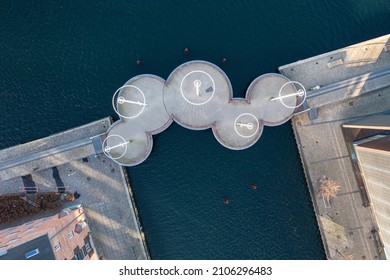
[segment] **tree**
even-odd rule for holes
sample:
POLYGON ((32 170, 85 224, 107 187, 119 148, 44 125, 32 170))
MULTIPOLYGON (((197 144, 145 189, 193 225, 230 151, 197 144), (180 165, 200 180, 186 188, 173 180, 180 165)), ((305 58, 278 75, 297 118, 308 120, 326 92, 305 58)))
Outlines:
POLYGON ((338 193, 340 189, 340 185, 337 181, 329 179, 328 177, 324 176, 322 176, 322 177, 318 179, 319 187, 318 193, 328 200, 328 203, 330 199, 337 197, 337 193, 338 193))

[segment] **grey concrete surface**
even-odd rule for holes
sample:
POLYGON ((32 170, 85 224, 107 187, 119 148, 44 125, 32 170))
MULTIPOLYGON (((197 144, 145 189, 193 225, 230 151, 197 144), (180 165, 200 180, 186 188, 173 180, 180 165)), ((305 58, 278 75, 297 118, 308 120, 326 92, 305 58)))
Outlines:
POLYGON ((285 65, 279 67, 279 72, 287 77, 291 77, 300 82, 308 89, 312 88, 319 85, 321 87, 368 73, 381 68, 389 66, 390 58, 390 52, 385 52, 385 46, 390 43, 390 34, 333 51, 285 65), (327 67, 327 63, 343 58, 344 64, 331 68, 327 67))
POLYGON ((187 128, 196 130, 210 128, 217 119, 220 111, 227 109, 227 105, 233 94, 230 82, 228 78, 224 72, 216 66, 210 63, 203 61, 190 61, 180 66, 173 71, 168 78, 164 90, 164 103, 169 113, 173 115, 176 122, 187 128), (198 89, 199 93, 197 96, 197 88, 194 83, 198 80, 200 85, 198 89))
POLYGON ((307 103, 310 108, 318 108, 330 104, 334 103, 335 100, 340 101, 351 99, 373 91, 382 89, 390 86, 390 67, 384 67, 368 73, 342 81, 336 83, 313 91, 307 96, 307 103))
POLYGON ((285 96, 285 95, 297 92, 297 90, 286 77, 278 74, 266 74, 257 78, 252 82, 247 91, 251 103, 256 109, 258 117, 263 121, 264 125, 271 126, 275 126, 280 125, 288 121, 291 117, 300 101, 300 99, 296 96, 287 97, 282 99, 274 100, 272 99, 285 96))
POLYGON ((0 180, 8 180, 20 176, 27 175, 33 172, 43 170, 94 154, 94 148, 92 142, 89 138, 102 133, 105 133, 109 127, 111 122, 109 118, 99 120, 83 126, 72 129, 44 138, 21 145, 14 146, 0 151, 0 180))

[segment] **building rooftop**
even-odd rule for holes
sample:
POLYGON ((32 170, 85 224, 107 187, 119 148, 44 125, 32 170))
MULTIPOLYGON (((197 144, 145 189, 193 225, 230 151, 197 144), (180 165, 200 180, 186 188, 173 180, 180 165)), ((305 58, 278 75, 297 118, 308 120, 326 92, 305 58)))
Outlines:
MULTIPOLYGON (((48 235, 44 233, 44 235, 38 237, 10 249, 6 251, 6 255, 5 253, 0 251, 0 260, 55 260, 55 258, 48 235), (38 251, 33 251, 36 250, 38 251)), ((0 247, 1 248, 2 243, 0 247)))
POLYGON ((10 252, 14 251, 18 254, 23 254, 35 249, 34 246, 40 245, 39 252, 47 254, 47 251, 44 246, 51 248, 55 259, 72 259, 76 253, 75 248, 82 248, 87 241, 89 247, 88 254, 84 254, 83 258, 98 259, 97 255, 94 254, 93 243, 89 235, 90 229, 86 221, 86 217, 82 207, 78 206, 70 209, 65 209, 54 215, 44 218, 37 219, 18 226, 11 227, 0 231, 0 243, 7 252, 6 256, 10 252), (42 236, 46 236, 48 242, 44 243, 44 239, 38 239, 37 243, 30 244, 30 242, 42 236))
POLYGON ((360 144, 357 146, 363 149, 373 150, 371 152, 380 151, 383 153, 385 153, 390 154, 390 136, 386 136, 388 137, 384 137, 370 141, 360 144))

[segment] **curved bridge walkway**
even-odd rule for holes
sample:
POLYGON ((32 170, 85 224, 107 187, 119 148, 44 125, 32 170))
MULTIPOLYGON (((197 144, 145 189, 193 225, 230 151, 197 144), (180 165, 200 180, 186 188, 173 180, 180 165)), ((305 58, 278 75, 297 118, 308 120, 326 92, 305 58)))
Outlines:
POLYGON ((211 128, 218 142, 229 149, 238 150, 245 149, 255 144, 260 137, 264 126, 274 126, 282 124, 289 120, 302 102, 303 96, 297 94, 297 89, 289 79, 279 74, 266 74, 255 79, 249 87, 246 94, 246 98, 233 98, 233 93, 230 81, 224 72, 214 64, 204 61, 191 61, 181 65, 172 72, 166 81, 155 75, 140 75, 129 80, 113 96, 113 107, 121 119, 111 126, 103 143, 103 150, 105 154, 119 164, 127 166, 133 166, 139 164, 145 160, 151 152, 153 143, 152 135, 162 132, 174 121, 186 128, 194 130, 199 130, 211 128))

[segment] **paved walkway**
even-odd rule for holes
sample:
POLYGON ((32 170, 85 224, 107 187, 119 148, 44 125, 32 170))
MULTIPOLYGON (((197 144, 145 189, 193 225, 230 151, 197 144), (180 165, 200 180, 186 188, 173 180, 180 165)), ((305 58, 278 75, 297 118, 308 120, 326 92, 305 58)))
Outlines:
POLYGON ((362 75, 327 86, 311 92, 310 93, 307 98, 308 106, 311 108, 317 108, 334 103, 335 100, 341 101, 346 100, 357 97, 375 90, 379 90, 390 86, 390 67, 384 67, 362 75))
POLYGON ((326 53, 279 67, 279 72, 288 77, 293 77, 293 79, 301 83, 308 89, 318 86, 323 87, 332 84, 336 82, 345 80, 371 72, 374 70, 389 66, 390 52, 384 52, 385 45, 390 45, 390 34, 384 36, 350 46, 341 49, 326 53), (341 59, 343 60, 343 64, 329 68, 328 64, 341 59))

